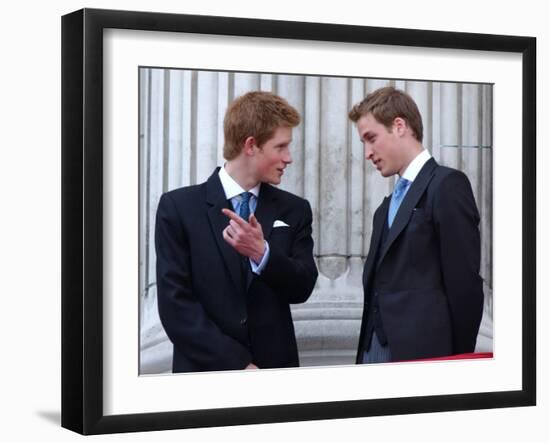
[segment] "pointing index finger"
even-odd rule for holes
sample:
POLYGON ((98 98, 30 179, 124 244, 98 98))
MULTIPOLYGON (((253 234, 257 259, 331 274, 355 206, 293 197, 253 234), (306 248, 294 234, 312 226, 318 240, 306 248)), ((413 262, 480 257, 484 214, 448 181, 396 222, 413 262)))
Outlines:
POLYGON ((246 221, 245 221, 237 214, 233 211, 230 210, 226 208, 222 209, 223 214, 233 220, 241 226, 246 226, 246 221))

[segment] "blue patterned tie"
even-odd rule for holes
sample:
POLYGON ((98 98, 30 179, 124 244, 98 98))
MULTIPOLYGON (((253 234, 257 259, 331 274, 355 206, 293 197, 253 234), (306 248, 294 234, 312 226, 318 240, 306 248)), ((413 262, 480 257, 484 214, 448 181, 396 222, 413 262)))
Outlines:
POLYGON ((388 226, 391 227, 396 214, 403 199, 406 192, 407 186, 409 185, 410 181, 402 177, 400 177, 395 186, 392 196, 388 213, 388 226))
POLYGON ((240 194, 242 198, 239 210, 239 214, 241 218, 248 222, 248 221, 250 214, 250 208, 249 204, 252 193, 248 192, 244 192, 240 194))

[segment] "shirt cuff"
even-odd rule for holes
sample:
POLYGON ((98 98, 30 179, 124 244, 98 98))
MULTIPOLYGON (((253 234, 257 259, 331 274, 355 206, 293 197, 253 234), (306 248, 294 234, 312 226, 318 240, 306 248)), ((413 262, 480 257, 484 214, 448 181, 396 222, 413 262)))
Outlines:
POLYGON ((269 257, 269 251, 270 251, 268 242, 264 240, 265 246, 264 254, 259 264, 256 264, 250 257, 249 260, 251 266, 252 272, 258 275, 260 275, 262 271, 265 267, 268 261, 269 257))

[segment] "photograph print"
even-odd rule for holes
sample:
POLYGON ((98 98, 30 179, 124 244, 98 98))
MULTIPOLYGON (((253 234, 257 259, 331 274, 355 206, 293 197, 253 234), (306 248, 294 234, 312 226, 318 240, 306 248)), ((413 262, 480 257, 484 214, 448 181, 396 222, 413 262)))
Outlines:
POLYGON ((222 71, 139 67, 139 237, 140 375, 240 370, 258 370, 360 364, 405 364, 416 361, 493 357, 493 188, 492 113, 493 91, 492 84, 222 71))

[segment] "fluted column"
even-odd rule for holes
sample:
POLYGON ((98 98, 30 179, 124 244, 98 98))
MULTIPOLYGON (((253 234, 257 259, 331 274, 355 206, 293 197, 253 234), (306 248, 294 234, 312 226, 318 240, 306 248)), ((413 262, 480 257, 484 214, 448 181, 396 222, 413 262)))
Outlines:
MULTIPOLYGON (((304 146, 304 125, 302 124, 293 130, 291 149, 292 163, 286 170, 280 187, 284 189, 299 195, 304 195, 304 185, 306 178, 304 173, 306 160, 304 146)), ((278 76, 273 76, 275 81, 266 82, 266 87, 270 84, 275 86, 276 93, 284 97, 303 117, 305 108, 305 77, 301 76, 293 76, 282 75, 278 76)))
MULTIPOLYGON (((365 240, 369 240, 371 221, 365 217, 367 196, 370 190, 365 188, 365 166, 364 149, 355 127, 348 124, 349 166, 349 177, 350 199, 349 203, 350 211, 350 217, 348 247, 349 258, 348 262, 349 270, 348 284, 359 289, 362 285, 362 278, 363 258, 365 254, 365 240)), ((365 95, 365 79, 349 79, 349 96, 347 113, 354 104, 362 100, 365 95)), ((359 295, 356 300, 358 309, 362 309, 361 291, 356 291, 359 295)))
POLYGON ((304 196, 309 202, 311 206, 313 218, 312 225, 314 245, 314 255, 319 256, 319 244, 320 238, 319 221, 320 211, 319 207, 320 195, 320 186, 321 176, 318 166, 320 162, 321 123, 319 110, 321 106, 321 79, 318 77, 306 77, 305 82, 305 100, 306 104, 303 115, 304 145, 304 156, 308 160, 304 162, 304 176, 308 178, 304 182, 304 196))
POLYGON ((149 82, 150 87, 148 117, 149 124, 148 133, 144 135, 144 141, 147 154, 143 157, 146 159, 144 174, 146 178, 144 191, 147 195, 147 205, 140 209, 145 212, 147 223, 143 226, 145 230, 143 241, 148 245, 143 269, 147 276, 146 287, 150 287, 156 280, 155 256, 153 247, 154 239, 154 219, 156 212, 156 206, 164 188, 164 182, 167 180, 164 161, 167 150, 165 132, 165 106, 167 99, 167 89, 166 80, 167 74, 164 70, 152 69, 149 82))
POLYGON ((320 223, 319 256, 318 263, 320 272, 325 276, 333 280, 344 273, 347 266, 346 260, 347 250, 348 224, 347 203, 348 189, 347 172, 348 168, 347 123, 345 117, 347 110, 347 98, 346 84, 340 79, 326 78, 321 80, 322 85, 321 94, 321 126, 320 155, 320 174, 321 178, 320 187, 320 223))
POLYGON ((443 83, 441 86, 441 110, 441 135, 440 158, 442 164, 458 169, 460 166, 460 152, 457 148, 462 142, 462 135, 460 130, 461 114, 462 113, 460 95, 461 85, 454 83, 443 83))

